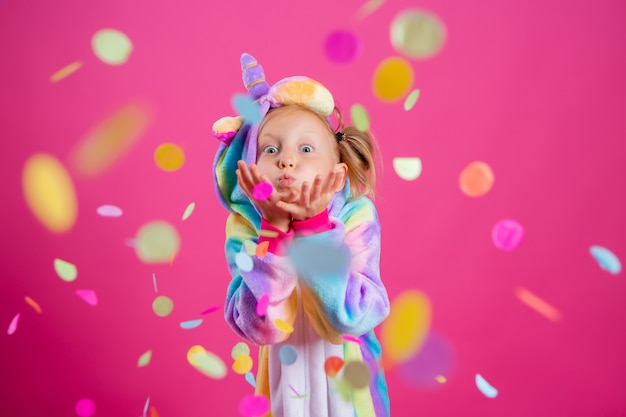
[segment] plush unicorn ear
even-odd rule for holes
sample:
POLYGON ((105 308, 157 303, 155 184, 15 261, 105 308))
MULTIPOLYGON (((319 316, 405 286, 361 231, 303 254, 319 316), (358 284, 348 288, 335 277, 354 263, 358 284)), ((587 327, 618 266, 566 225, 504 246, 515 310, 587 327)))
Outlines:
POLYGON ((321 83, 308 77, 300 76, 291 76, 283 79, 272 86, 267 94, 268 100, 273 103, 283 105, 296 104, 307 108, 325 117, 330 116, 334 109, 334 100, 332 95, 328 89, 321 83))
POLYGON ((213 132, 217 139, 223 142, 227 145, 229 145, 231 140, 236 134, 244 123, 244 119, 240 116, 236 117, 227 116, 221 118, 214 123, 212 128, 213 132))
POLYGON ((263 68, 251 54, 243 53, 240 58, 242 74, 242 78, 244 85, 248 91, 249 98, 255 101, 267 94, 270 88, 266 80, 263 68))

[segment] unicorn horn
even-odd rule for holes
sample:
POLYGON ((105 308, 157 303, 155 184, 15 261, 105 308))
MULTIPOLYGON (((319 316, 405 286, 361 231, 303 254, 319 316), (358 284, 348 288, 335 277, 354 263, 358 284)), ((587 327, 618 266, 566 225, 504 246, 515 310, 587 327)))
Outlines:
POLYGON ((243 53, 241 57, 241 62, 242 76, 244 85, 248 91, 248 97, 255 101, 264 95, 269 91, 269 85, 266 81, 264 72, 262 66, 258 64, 257 60, 249 54, 243 53))

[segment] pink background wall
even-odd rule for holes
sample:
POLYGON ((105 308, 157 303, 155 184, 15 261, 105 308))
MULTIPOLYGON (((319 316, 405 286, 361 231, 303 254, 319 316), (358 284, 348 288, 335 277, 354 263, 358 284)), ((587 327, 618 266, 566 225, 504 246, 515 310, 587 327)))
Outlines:
POLYGON ((376 200, 383 226, 382 273, 391 299, 410 289, 425 293, 433 307, 430 337, 410 368, 394 367, 387 373, 393 416, 626 416, 626 284, 623 273, 612 274, 601 268, 588 249, 597 244, 626 260, 626 117, 626 7, 623 1, 389 1, 361 20, 354 18, 362 3, 353 1, 160 1, 1 0, 0 5, 0 121, 3 150, 0 291, 0 325, 7 329, 15 316, 21 314, 14 333, 0 336, 1 416, 73 416, 76 402, 87 397, 96 403, 96 416, 138 417, 147 401, 164 417, 237 416, 237 402, 253 388, 231 369, 230 349, 239 341, 218 312, 200 315, 207 308, 223 304, 228 277, 222 249, 226 214, 213 194, 210 169, 217 142, 210 133, 214 119, 234 113, 229 100, 242 91, 238 59, 243 51, 258 57, 271 84, 288 75, 305 74, 326 83, 349 117, 349 107, 358 102, 368 110, 385 162, 376 200), (150 124, 134 146, 101 175, 82 178, 70 164, 71 151, 94 126, 131 100, 142 100, 152 108, 150 124), (66 166, 78 195, 78 218, 69 232, 55 233, 46 229, 28 209, 22 188, 22 170, 30 155, 49 152, 66 166), (438 54, 424 61, 404 56, 390 46, 389 27, 396 14, 414 6, 436 14, 446 26, 446 43, 438 54), (386 104, 375 97, 370 86, 376 65, 389 56, 401 56, 411 64, 421 96, 413 109, 405 111, 401 101, 386 104), (142 264, 127 243, 144 223, 159 219, 171 222, 181 236, 181 249, 172 264, 142 264), (91 50, 92 35, 106 27, 124 32, 134 45, 125 65, 107 65, 91 50), (326 37, 337 28, 351 30, 363 44, 362 55, 342 65, 328 59, 323 48, 326 37), (472 161, 484 161, 492 168, 496 183, 486 195, 476 198, 465 195, 458 185, 460 172, 472 161), (187 363, 187 350, 198 343, 222 358, 230 370, 223 380, 210 379, 187 363), (524 226, 525 238, 516 251, 500 251, 490 239, 494 224, 509 217, 524 226), (180 145, 187 155, 183 168, 173 173, 158 169, 152 157, 157 146, 167 141, 180 145), (393 170, 394 157, 420 157, 424 171, 416 181, 402 180, 393 170), (559 311, 561 320, 550 320, 515 296, 522 287, 559 311), (74 282, 61 281, 53 267, 55 257, 75 264, 79 274, 74 282), (171 296, 175 310, 167 317, 156 316, 151 305, 157 295, 171 296), (83 67, 61 81, 51 83, 51 74, 77 60, 83 67), (483 395, 474 381, 477 373, 499 391, 495 399, 483 395), (106 203, 123 208, 119 218, 100 217, 95 210, 106 203), (76 289, 94 289, 99 303, 92 307, 76 295, 76 289), (137 367, 139 356, 151 348, 152 358, 148 366, 137 367), (182 329, 178 323, 203 317, 198 328, 182 329), (189 219, 181 221, 183 210, 193 201, 197 207, 189 219), (25 302, 26 295, 40 304, 41 314, 25 302))

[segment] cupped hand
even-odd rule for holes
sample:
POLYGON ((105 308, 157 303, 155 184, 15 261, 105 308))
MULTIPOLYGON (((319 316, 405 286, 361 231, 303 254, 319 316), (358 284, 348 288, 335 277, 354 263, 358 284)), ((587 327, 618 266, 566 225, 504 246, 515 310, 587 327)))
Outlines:
POLYGON ((325 179, 319 174, 317 174, 311 187, 308 182, 303 182, 299 199, 293 202, 285 201, 279 201, 275 204, 280 208, 290 213, 294 220, 299 221, 311 218, 323 212, 329 205, 335 193, 339 188, 343 182, 343 172, 331 171, 325 179))

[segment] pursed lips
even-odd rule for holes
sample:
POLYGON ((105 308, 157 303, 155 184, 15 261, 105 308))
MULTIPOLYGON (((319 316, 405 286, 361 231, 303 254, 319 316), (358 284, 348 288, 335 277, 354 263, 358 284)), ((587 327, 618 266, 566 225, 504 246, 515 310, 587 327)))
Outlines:
POLYGON ((292 176, 288 174, 283 174, 279 177, 278 182, 282 185, 291 185, 294 181, 295 183, 295 178, 292 176))

